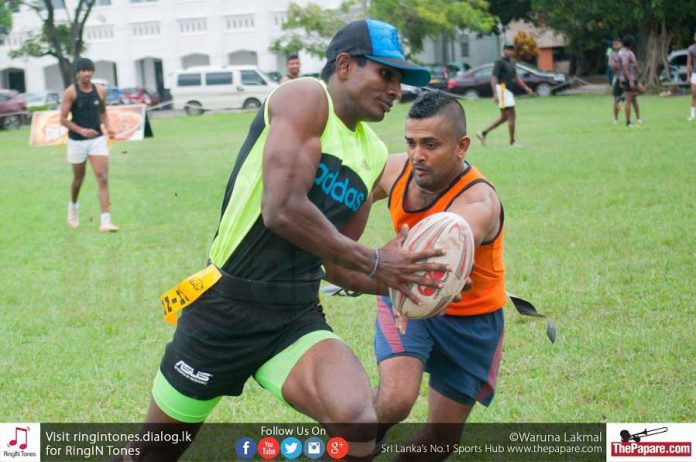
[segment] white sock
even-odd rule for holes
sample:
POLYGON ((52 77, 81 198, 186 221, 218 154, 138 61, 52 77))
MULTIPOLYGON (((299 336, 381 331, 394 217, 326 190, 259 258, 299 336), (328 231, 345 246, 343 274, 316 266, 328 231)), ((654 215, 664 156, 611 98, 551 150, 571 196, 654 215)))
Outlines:
POLYGON ((693 107, 692 105, 691 110, 691 116, 692 118, 696 118, 696 107, 693 107))
POLYGON ((78 210, 79 208, 79 203, 70 201, 69 204, 69 209, 72 210, 78 210))
POLYGON ((101 223, 103 224, 107 224, 111 223, 111 219, 109 211, 101 214, 101 223))

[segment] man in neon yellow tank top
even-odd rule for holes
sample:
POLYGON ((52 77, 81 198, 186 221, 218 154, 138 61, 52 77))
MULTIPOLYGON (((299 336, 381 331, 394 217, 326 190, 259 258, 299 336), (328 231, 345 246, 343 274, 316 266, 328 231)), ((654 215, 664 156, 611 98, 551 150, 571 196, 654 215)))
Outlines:
MULTIPOLYGON (((374 447, 377 418, 367 375, 349 347, 332 332, 318 303, 319 281, 325 276, 322 265, 329 270, 336 265, 366 274, 380 284, 399 288, 416 300, 408 290, 408 282, 437 286, 415 272, 447 269, 442 265, 415 263, 441 251, 409 253, 400 249, 407 230, 378 250, 356 243, 365 226, 370 207, 369 194, 381 175, 387 156, 387 148, 364 122, 381 121, 400 94, 400 82, 422 86, 431 80, 428 71, 405 61, 395 27, 378 21, 364 20, 348 24, 336 34, 327 50, 327 61, 321 80, 299 79, 282 85, 271 94, 255 118, 235 163, 224 198, 220 222, 209 256, 211 265, 162 297, 166 315, 173 323, 178 309, 184 306, 173 340, 167 346, 153 386, 153 396, 146 421, 150 423, 181 423, 194 434, 223 395, 239 396, 250 376, 284 403, 326 425, 331 434, 331 423, 363 423, 359 426, 342 427, 340 436, 348 440, 351 457, 370 458, 374 447)), ((149 460, 176 460, 188 445, 141 445, 139 457, 149 460)))

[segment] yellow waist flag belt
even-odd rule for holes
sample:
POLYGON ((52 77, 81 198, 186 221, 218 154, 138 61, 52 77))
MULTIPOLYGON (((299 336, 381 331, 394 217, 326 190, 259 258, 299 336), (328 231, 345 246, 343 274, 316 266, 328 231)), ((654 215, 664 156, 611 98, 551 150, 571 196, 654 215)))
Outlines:
POLYGON ((164 320, 171 325, 176 325, 177 319, 177 313, 184 309, 196 300, 219 280, 222 275, 219 269, 212 264, 204 269, 192 275, 181 281, 178 285, 166 292, 161 297, 161 301, 163 309, 164 320))

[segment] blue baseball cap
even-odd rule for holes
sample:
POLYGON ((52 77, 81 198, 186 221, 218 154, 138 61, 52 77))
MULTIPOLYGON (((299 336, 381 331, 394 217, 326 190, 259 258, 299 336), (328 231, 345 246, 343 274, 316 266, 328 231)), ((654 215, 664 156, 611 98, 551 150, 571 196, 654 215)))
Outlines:
POLYGON ((369 19, 350 22, 334 35, 327 49, 326 56, 328 62, 334 61, 340 53, 346 53, 352 56, 363 56, 368 59, 399 70, 402 74, 402 83, 415 86, 425 86, 430 82, 431 78, 430 72, 425 68, 406 61, 401 45, 397 29, 393 26, 384 22, 369 19))

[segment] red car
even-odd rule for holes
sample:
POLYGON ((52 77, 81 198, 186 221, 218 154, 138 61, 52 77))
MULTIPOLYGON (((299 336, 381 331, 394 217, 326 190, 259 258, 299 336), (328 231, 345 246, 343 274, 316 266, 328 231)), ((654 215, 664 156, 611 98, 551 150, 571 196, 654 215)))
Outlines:
POLYGON ((27 118, 26 107, 26 102, 18 96, 18 92, 11 90, 0 90, 0 127, 7 129, 16 129, 20 128, 27 118))
POLYGON ((134 104, 144 104, 148 106, 152 106, 156 105, 160 103, 160 96, 156 93, 142 87, 132 87, 130 88, 125 88, 121 90, 125 99, 134 104))

